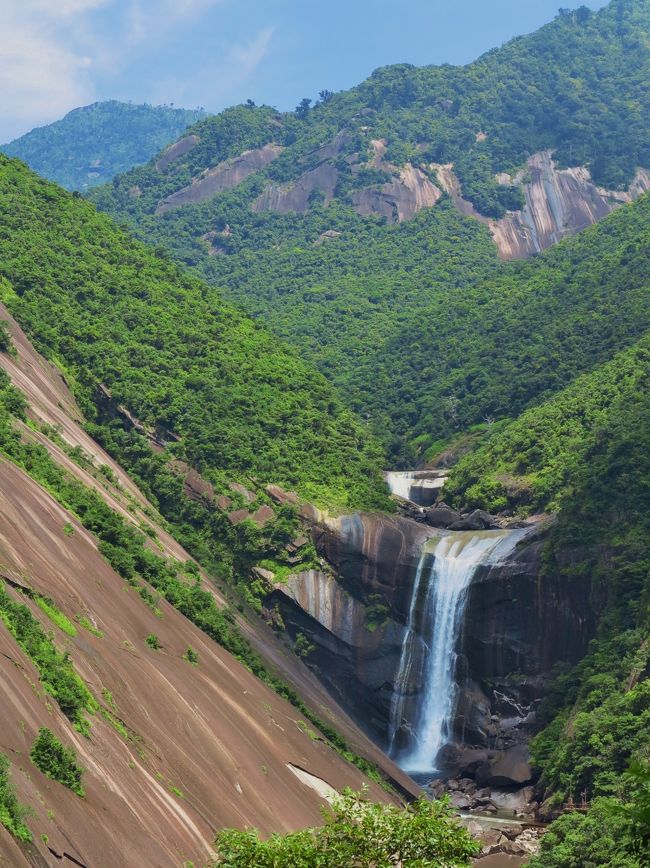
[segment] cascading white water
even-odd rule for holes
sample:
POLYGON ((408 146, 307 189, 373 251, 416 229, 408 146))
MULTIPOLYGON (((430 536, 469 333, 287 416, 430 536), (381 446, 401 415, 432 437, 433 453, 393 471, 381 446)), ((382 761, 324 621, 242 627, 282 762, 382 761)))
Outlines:
POLYGON ((424 546, 417 571, 410 606, 408 622, 392 701, 390 751, 403 769, 411 773, 426 773, 434 771, 437 752, 451 737, 451 726, 457 698, 457 690, 454 678, 458 637, 463 624, 463 617, 468 588, 479 566, 496 563, 512 551, 522 535, 522 531, 481 531, 477 532, 451 532, 424 546), (396 749, 395 740, 396 734, 404 719, 405 706, 409 700, 409 685, 413 682, 422 684, 421 699, 411 722, 414 743, 403 753, 396 749), (415 660, 419 660, 419 671, 414 673, 413 668, 415 660))
POLYGON ((415 477, 415 473, 411 471, 402 472, 392 471, 388 471, 385 475, 386 482, 392 494, 407 500, 410 499, 410 491, 415 477))

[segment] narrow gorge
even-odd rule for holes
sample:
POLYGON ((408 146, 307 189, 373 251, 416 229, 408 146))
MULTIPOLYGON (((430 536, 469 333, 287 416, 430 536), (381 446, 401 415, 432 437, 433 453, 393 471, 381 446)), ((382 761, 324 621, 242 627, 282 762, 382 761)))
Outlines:
POLYGON ((437 778, 461 778, 515 792, 533 781, 526 745, 536 730, 536 715, 555 664, 580 660, 592 635, 595 616, 589 602, 589 579, 567 584, 561 581, 559 566, 543 563, 544 541, 554 521, 550 515, 522 521, 497 520, 483 512, 456 517, 458 530, 428 524, 450 509, 439 502, 443 470, 387 474, 387 482, 409 516, 364 513, 314 521, 312 531, 322 568, 294 574, 284 583, 277 583, 267 603, 279 613, 290 637, 308 648, 306 661, 327 688, 375 742, 424 787, 437 778))

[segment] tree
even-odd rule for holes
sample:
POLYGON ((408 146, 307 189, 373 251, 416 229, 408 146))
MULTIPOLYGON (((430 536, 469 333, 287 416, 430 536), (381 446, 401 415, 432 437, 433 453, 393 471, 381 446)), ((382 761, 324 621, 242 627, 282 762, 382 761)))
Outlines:
POLYGON ((461 868, 470 864, 470 858, 478 853, 479 847, 453 815, 445 801, 432 802, 424 798, 405 808, 369 802, 363 794, 347 790, 335 799, 331 809, 323 811, 325 823, 321 828, 303 830, 283 836, 274 835, 263 843, 255 830, 240 831, 231 829, 222 831, 216 839, 217 865, 233 868, 274 868, 279 865, 290 865, 294 868, 320 868, 325 865, 334 866, 393 868, 397 865, 425 868, 461 868))
POLYGON ((333 92, 326 89, 319 91, 319 97, 321 102, 326 103, 330 101, 334 95, 333 92))
POLYGON ((15 788, 9 778, 9 772, 10 764, 8 759, 4 754, 0 754, 0 824, 20 840, 28 842, 32 841, 32 834, 25 824, 24 820, 31 813, 30 809, 20 804, 17 797, 15 788))
POLYGON ((76 764, 76 755, 73 749, 63 745, 49 728, 41 728, 30 752, 30 757, 34 763, 46 777, 59 782, 83 798, 85 794, 81 782, 83 769, 76 764))
POLYGON ((295 114, 299 119, 304 120, 308 117, 312 100, 308 98, 303 98, 295 110, 295 114))
POLYGON ((11 338, 7 322, 3 321, 0 321, 0 352, 8 352, 12 346, 11 342, 11 338))

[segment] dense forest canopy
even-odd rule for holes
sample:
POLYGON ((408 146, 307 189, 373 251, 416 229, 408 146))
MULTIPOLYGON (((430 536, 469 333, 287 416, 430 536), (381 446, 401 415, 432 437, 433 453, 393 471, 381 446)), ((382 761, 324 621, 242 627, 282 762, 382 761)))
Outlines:
POLYGON ((386 504, 380 473, 381 453, 363 424, 344 408, 326 380, 266 330, 223 301, 217 291, 182 273, 174 264, 131 238, 82 199, 40 179, 18 162, 0 156, 0 272, 5 279, 2 296, 41 348, 66 368, 87 411, 93 416, 100 383, 143 424, 177 445, 168 447, 209 475, 246 476, 294 487, 323 504, 354 506, 386 504))
POLYGON ((115 176, 147 161, 162 148, 175 139, 189 126, 195 123, 203 114, 202 110, 187 110, 164 106, 137 105, 110 100, 74 109, 59 121, 37 128, 0 148, 7 155, 19 158, 40 174, 71 190, 83 190, 105 183, 115 176))
MULTIPOLYGON (((163 168, 154 161, 93 192, 95 203, 129 225, 140 237, 164 247, 289 342, 338 385, 349 406, 367 417, 390 451, 393 462, 408 464, 423 455, 423 443, 412 444, 412 433, 439 440, 458 424, 443 417, 442 404, 492 378, 476 370, 478 362, 440 359, 440 347, 465 307, 477 321, 478 293, 492 293, 491 277, 501 270, 497 286, 516 285, 520 273, 500 265, 487 227, 460 216, 447 197, 409 220, 393 226, 380 216, 360 216, 353 206, 356 195, 378 190, 408 163, 437 184, 432 164, 453 163, 464 193, 484 215, 497 217, 521 204, 521 189, 496 182, 495 173, 516 173, 531 154, 550 148, 561 166, 586 166, 596 182, 614 189, 627 187, 638 166, 650 167, 648 146, 650 127, 649 61, 650 9, 643 0, 619 0, 598 12, 562 10, 555 20, 532 35, 517 38, 464 67, 396 65, 379 69, 357 88, 336 94, 325 93, 315 105, 290 114, 248 104, 203 119, 189 130, 199 141, 163 168), (205 200, 159 211, 162 202, 181 189, 194 190, 209 171, 247 151, 272 143, 284 148, 269 164, 205 200), (316 168, 338 173, 331 202, 321 189, 312 190, 305 213, 281 213, 252 207, 270 183, 280 192, 316 168), (377 141, 385 141, 384 163, 372 164, 377 141), (449 377, 445 369, 451 365, 459 369, 449 377)), ((459 416, 462 425, 510 412, 509 392, 459 416)), ((469 334, 468 352, 480 359, 508 330, 495 328, 494 339, 469 334)), ((550 324, 541 328, 540 345, 548 338, 558 344, 561 357, 572 352, 550 324)), ((545 385, 520 388, 513 410, 518 412, 545 385)), ((570 359, 556 378, 585 369, 570 359)), ((535 363, 514 358, 524 380, 535 363)), ((589 319, 585 305, 576 315, 583 326, 589 319)))

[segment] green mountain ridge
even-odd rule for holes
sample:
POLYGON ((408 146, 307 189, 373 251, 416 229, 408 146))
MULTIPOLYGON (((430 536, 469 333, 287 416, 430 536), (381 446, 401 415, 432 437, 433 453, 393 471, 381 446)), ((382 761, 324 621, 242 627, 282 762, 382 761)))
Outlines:
POLYGON ((181 541, 223 578, 243 584, 265 550, 277 552, 296 531, 295 510, 279 508, 272 528, 260 533, 248 522, 232 527, 226 514, 185 498, 173 465, 187 461, 222 495, 234 479, 254 488, 261 504, 266 482, 279 483, 332 510, 391 509, 379 471, 386 461, 406 466, 433 461, 461 444, 444 496, 459 508, 483 508, 515 518, 552 510, 557 519, 544 544, 544 563, 566 582, 589 576, 597 633, 582 663, 558 672, 541 710, 532 752, 548 813, 584 792, 595 801, 590 813, 554 824, 535 865, 580 866, 585 843, 597 823, 599 839, 586 864, 641 866, 645 855, 622 855, 631 828, 622 807, 646 785, 625 774, 632 760, 646 765, 650 754, 650 387, 650 193, 526 262, 502 263, 485 223, 460 213, 451 193, 401 221, 382 211, 390 187, 415 177, 423 195, 436 180, 433 164, 452 163, 464 195, 487 218, 521 206, 521 187, 495 179, 497 173, 517 174, 535 152, 552 150, 558 165, 591 172, 594 181, 613 190, 626 188, 639 166, 648 168, 650 4, 645 0, 615 0, 598 13, 562 10, 553 23, 462 68, 397 66, 380 69, 359 87, 286 115, 267 107, 239 106, 194 124, 176 147, 92 193, 91 200, 155 247, 149 249, 86 202, 38 178, 19 163, 0 156, 0 296, 42 351, 62 367, 89 419, 91 431, 130 471, 175 528, 181 541), (379 213, 357 213, 371 201, 379 213), (156 434, 158 453, 142 433, 156 434))
POLYGON ((327 382, 268 332, 222 300, 219 294, 131 238, 87 203, 40 179, 19 163, 0 156, 0 187, 2 191, 0 273, 6 280, 2 298, 27 329, 39 347, 65 366, 91 419, 97 412, 99 383, 145 425, 170 440, 169 452, 222 481, 244 475, 293 487, 320 503, 336 506, 381 506, 387 503, 380 474, 381 452, 360 422, 343 407, 327 382))
POLYGON ((189 126, 195 123, 204 114, 202 110, 187 110, 164 106, 137 105, 110 100, 74 109, 59 121, 36 129, 0 147, 1 151, 9 156, 19 158, 40 174, 70 190, 85 190, 108 181, 114 176, 148 160, 162 148, 175 139, 189 126))
POLYGON ((337 384, 350 407, 368 418, 391 452, 393 462, 412 463, 423 450, 409 443, 412 430, 436 440, 448 433, 449 422, 435 418, 427 403, 436 384, 438 358, 427 352, 432 312, 471 297, 476 285, 509 268, 500 264, 488 227, 461 215, 447 194, 409 219, 394 224, 382 214, 386 186, 397 185, 405 196, 401 173, 408 170, 422 196, 441 183, 432 165, 453 164, 464 194, 484 215, 496 217, 522 204, 521 188, 497 182, 496 173, 526 174, 526 159, 545 150, 552 150, 559 165, 588 168, 597 184, 625 189, 639 166, 649 166, 648 53, 650 10, 643 0, 620 0, 595 13, 563 14, 534 34, 513 40, 465 67, 384 67, 354 89, 327 97, 310 110, 281 114, 268 107, 240 106, 203 120, 190 130, 199 141, 161 171, 154 161, 91 193, 93 200, 143 238, 164 248, 289 342, 337 384), (264 168, 244 171, 243 154, 273 143, 284 149, 264 168), (190 201, 216 177, 225 185, 224 172, 235 170, 228 183, 204 201, 190 201), (179 190, 187 191, 188 205, 165 208, 179 190), (356 212, 360 202, 380 209, 367 217, 356 212), (395 354, 405 358, 396 370, 395 354), (395 383, 408 383, 395 395, 395 383))

